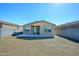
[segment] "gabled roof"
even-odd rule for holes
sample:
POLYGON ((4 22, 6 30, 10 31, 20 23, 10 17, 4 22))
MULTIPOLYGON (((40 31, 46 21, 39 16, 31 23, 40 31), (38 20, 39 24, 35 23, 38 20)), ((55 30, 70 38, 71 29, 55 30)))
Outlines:
MULTIPOLYGON (((36 21, 26 24, 25 25, 29 25, 41 22, 45 22, 50 24, 56 26, 55 24, 48 22, 44 20, 40 20, 42 21, 36 21)), ((23 26, 24 26, 24 25, 23 25, 23 26)))
POLYGON ((3 24, 15 26, 21 26, 16 24, 11 23, 1 20, 0 19, 0 23, 3 24))

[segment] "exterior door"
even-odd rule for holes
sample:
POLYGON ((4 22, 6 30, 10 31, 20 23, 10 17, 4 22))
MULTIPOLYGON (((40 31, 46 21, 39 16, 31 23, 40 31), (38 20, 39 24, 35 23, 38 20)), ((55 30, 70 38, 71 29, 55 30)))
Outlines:
POLYGON ((40 26, 32 26, 32 30, 33 34, 38 35, 40 34, 40 26))

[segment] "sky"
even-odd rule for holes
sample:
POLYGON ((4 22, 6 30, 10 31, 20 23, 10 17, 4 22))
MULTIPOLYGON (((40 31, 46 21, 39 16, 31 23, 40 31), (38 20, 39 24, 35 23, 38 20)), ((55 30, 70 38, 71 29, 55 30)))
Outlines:
POLYGON ((0 3, 0 20, 1 20, 17 24, 21 25, 28 24, 26 23, 37 21, 44 20, 52 23, 58 25, 66 23, 75 21, 79 20, 79 4, 77 3, 0 3))

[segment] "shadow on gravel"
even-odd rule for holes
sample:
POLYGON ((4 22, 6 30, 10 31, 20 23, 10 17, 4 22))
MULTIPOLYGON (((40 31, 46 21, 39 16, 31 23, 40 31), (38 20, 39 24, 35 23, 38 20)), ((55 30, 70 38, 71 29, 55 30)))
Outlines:
POLYGON ((26 40, 42 40, 47 39, 50 40, 55 38, 53 37, 17 37, 15 38, 26 40))
POLYGON ((23 35, 19 35, 15 37, 19 39, 32 40, 36 40, 49 39, 53 39, 54 37, 55 36, 45 35, 27 35, 21 34, 23 35))
POLYGON ((64 38, 65 38, 73 42, 78 43, 79 43, 79 40, 78 40, 71 38, 60 35, 56 35, 64 38))

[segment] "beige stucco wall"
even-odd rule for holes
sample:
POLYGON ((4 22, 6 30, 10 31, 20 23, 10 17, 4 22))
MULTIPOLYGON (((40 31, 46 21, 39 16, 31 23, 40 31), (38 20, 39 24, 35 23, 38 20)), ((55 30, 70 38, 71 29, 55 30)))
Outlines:
POLYGON ((30 32, 26 34, 28 34, 32 34, 31 25, 24 25, 23 28, 23 32, 25 35, 26 33, 24 30, 27 26, 28 27, 30 31, 28 31, 30 32))
POLYGON ((4 24, 2 26, 3 28, 12 29, 17 29, 17 27, 12 25, 8 25, 4 24))
POLYGON ((23 33, 23 26, 19 26, 18 32, 19 30, 19 32, 22 31, 23 33))
MULTIPOLYGON (((50 24, 46 22, 38 22, 40 23, 36 23, 31 25, 27 25, 23 26, 25 27, 29 26, 30 30, 29 34, 32 34, 31 26, 40 26, 40 36, 41 34, 44 35, 51 35, 55 34, 55 25, 50 24), (44 30, 44 26, 48 26, 51 27, 52 31, 51 29, 51 32, 45 32, 44 30)), ((25 28, 24 27, 24 29, 25 29, 25 28)), ((25 32, 24 33, 25 35, 25 32)))
POLYGON ((47 35, 45 34, 50 35, 51 35, 55 33, 54 28, 55 30, 55 26, 52 25, 48 23, 44 22, 41 22, 37 23, 31 25, 33 26, 40 26, 40 34, 47 35), (51 29, 51 32, 45 32, 44 29, 45 26, 47 26, 51 27, 52 31, 51 29))
POLYGON ((20 25, 18 29, 17 30, 17 26, 13 25, 2 24, 2 28, 13 29, 11 30, 20 31, 18 32, 23 31, 23 27, 21 26, 20 25))
POLYGON ((6 24, 0 23, 0 35, 1 37, 10 36, 15 32, 22 32, 23 30, 23 26, 16 25, 6 24))

